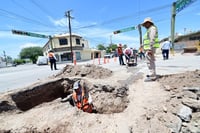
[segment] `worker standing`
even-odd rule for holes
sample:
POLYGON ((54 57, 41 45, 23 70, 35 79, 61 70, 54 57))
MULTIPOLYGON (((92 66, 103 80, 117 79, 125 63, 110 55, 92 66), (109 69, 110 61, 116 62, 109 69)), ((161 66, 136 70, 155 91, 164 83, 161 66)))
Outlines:
POLYGON ((83 110, 85 112, 92 113, 93 109, 92 99, 91 96, 86 88, 84 88, 84 85, 80 83, 80 80, 76 81, 73 85, 73 91, 72 98, 75 106, 79 109, 83 110))
POLYGON ((144 35, 143 42, 143 47, 146 53, 145 58, 146 56, 147 61, 147 65, 149 70, 149 75, 148 73, 146 80, 145 78, 145 82, 150 81, 155 81, 157 77, 156 76, 156 71, 155 58, 155 54, 154 56, 157 47, 158 49, 159 47, 158 30, 156 26, 154 24, 151 18, 150 17, 146 17, 148 18, 145 18, 143 23, 142 24, 146 29, 146 34, 144 35))
POLYGON ((50 63, 50 67, 52 71, 53 69, 54 66, 54 70, 58 70, 56 66, 56 60, 57 60, 52 50, 51 49, 48 53, 48 58, 50 63))
POLYGON ((120 65, 125 65, 123 58, 123 53, 122 44, 119 44, 118 48, 117 46, 118 57, 119 55, 119 61, 120 65))
POLYGON ((172 47, 172 46, 169 40, 167 39, 165 39, 163 43, 161 45, 162 54, 163 56, 163 60, 168 60, 169 58, 169 51, 172 47))

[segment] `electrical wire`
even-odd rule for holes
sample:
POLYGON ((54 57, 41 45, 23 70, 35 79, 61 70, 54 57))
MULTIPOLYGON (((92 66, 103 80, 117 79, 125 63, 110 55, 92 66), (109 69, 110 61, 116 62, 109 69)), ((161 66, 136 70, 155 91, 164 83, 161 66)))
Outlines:
POLYGON ((3 10, 5 9, 0 9, 0 14, 1 14, 5 16, 10 18, 14 18, 15 20, 19 19, 17 20, 23 20, 27 22, 32 22, 36 24, 39 24, 44 26, 49 27, 49 25, 44 24, 36 20, 31 19, 17 14, 9 11, 3 10))
POLYGON ((150 13, 153 13, 158 11, 163 10, 170 7, 171 5, 169 4, 167 5, 166 5, 150 9, 137 12, 136 13, 125 16, 120 17, 111 19, 106 21, 104 21, 98 24, 94 24, 78 27, 74 29, 92 28, 90 27, 92 27, 104 25, 117 22, 125 19, 133 17, 136 18, 138 17, 139 19, 139 15, 142 16, 139 14, 144 14, 146 15, 150 13))
POLYGON ((38 17, 36 18, 40 17, 32 12, 32 11, 25 7, 21 4, 15 0, 12 0, 13 3, 19 7, 23 9, 24 9, 24 11, 28 12, 33 16, 38 17))
POLYGON ((51 13, 39 4, 37 3, 33 0, 30 1, 36 6, 47 15, 50 16, 52 15, 50 15, 51 13))

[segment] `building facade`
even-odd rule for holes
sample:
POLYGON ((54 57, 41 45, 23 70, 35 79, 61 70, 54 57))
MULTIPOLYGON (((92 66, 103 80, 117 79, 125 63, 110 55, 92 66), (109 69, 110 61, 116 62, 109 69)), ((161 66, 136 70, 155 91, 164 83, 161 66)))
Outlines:
POLYGON ((75 54, 76 60, 89 60, 93 58, 93 57, 97 59, 99 55, 101 55, 101 51, 92 49, 89 48, 89 44, 87 40, 83 39, 81 36, 74 34, 71 35, 71 39, 72 45, 70 45, 70 35, 68 34, 62 34, 58 35, 55 35, 47 42, 43 48, 43 52, 45 56, 47 56, 49 50, 53 50, 57 59, 58 63, 59 62, 71 61, 73 54, 75 54), (98 55, 98 56, 93 56, 95 55, 98 55))
POLYGON ((188 48, 186 49, 192 49, 200 51, 200 31, 196 32, 195 32, 188 34, 180 36, 177 36, 174 41, 174 49, 181 50, 188 48))
MULTIPOLYGON (((196 50, 196 51, 200 51, 200 31, 197 32, 194 32, 189 34, 183 35, 177 35, 175 36, 174 45, 174 50, 177 51, 183 51, 185 49, 193 49, 195 53, 195 48, 196 50)), ((170 40, 170 37, 166 38, 165 38, 160 41, 161 44, 164 40, 168 39, 166 40, 170 40)))

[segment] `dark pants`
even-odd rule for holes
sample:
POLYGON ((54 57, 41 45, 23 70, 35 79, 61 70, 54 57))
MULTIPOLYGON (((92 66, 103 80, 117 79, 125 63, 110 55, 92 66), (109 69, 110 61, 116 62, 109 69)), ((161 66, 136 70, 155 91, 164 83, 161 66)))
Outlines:
POLYGON ((162 49, 164 50, 162 50, 163 60, 167 60, 169 57, 169 50, 162 49))
POLYGON ((145 60, 145 56, 144 52, 140 52, 139 54, 141 61, 142 59, 143 57, 145 60))
POLYGON ((123 56, 124 55, 119 55, 119 61, 120 65, 124 65, 123 56))
POLYGON ((53 70, 53 66, 54 66, 54 70, 57 70, 56 64, 56 60, 54 59, 50 59, 50 66, 51 70, 53 70))
POLYGON ((130 54, 126 55, 125 54, 126 62, 127 63, 128 63, 130 58, 130 54))

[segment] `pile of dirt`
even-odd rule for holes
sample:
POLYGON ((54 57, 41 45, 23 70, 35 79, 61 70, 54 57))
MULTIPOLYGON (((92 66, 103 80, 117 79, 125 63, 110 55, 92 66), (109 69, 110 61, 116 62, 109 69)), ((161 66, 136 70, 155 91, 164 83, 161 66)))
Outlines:
POLYGON ((98 66, 87 64, 89 65, 78 65, 74 66, 70 65, 66 65, 58 74, 45 81, 30 86, 19 91, 6 93, 0 96, 0 132, 46 132, 59 132, 61 133, 68 132, 72 133, 77 132, 128 132, 126 133, 135 132, 161 132, 165 133, 174 132, 178 133, 179 132, 185 133, 190 132, 198 133, 200 130, 200 81, 200 70, 190 71, 184 73, 167 75, 162 76, 155 82, 143 82, 143 75, 139 73, 135 76, 135 71, 128 72, 120 66, 118 71, 114 71, 98 66), (93 100, 93 103, 97 112, 92 114, 86 113, 74 107, 68 102, 60 102, 66 97, 72 93, 72 84, 78 80, 84 80, 86 86, 89 90, 93 100), (104 81, 106 77, 106 82, 104 81))
POLYGON ((177 74, 165 75, 160 77, 158 81, 162 84, 164 85, 168 85, 171 87, 169 88, 175 89, 185 87, 192 87, 197 86, 197 87, 199 86, 200 88, 200 70, 197 70, 193 71, 188 71, 184 73, 177 74))
POLYGON ((180 131, 184 133, 192 132, 196 133, 200 131, 200 120, 199 122, 200 114, 200 70, 197 70, 193 71, 188 71, 184 73, 176 74, 166 75, 162 77, 158 80, 161 84, 162 88, 170 93, 170 97, 167 102, 166 107, 166 111, 170 112, 176 116, 180 121, 178 122, 180 126, 180 131))
POLYGON ((109 77, 112 75, 112 71, 108 69, 98 66, 89 64, 85 64, 87 65, 75 65, 77 66, 71 65, 67 65, 63 68, 61 72, 56 75, 55 77, 73 77, 75 76, 84 77, 98 79, 96 78, 100 79, 104 78, 109 77))

